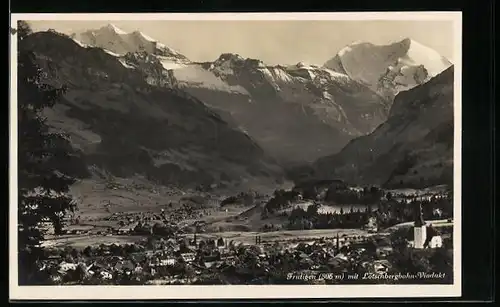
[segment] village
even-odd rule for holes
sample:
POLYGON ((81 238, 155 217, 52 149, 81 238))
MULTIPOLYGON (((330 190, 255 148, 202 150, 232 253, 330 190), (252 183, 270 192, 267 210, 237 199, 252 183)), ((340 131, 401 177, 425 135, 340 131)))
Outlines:
MULTIPOLYGON (((255 283, 288 283, 297 281, 286 280, 287 272, 307 272, 319 275, 323 273, 347 274, 355 272, 359 274, 383 274, 398 271, 397 257, 402 255, 395 253, 396 246, 389 236, 373 235, 368 237, 356 237, 338 236, 333 239, 319 238, 306 241, 264 242, 257 235, 255 244, 240 244, 220 238, 216 240, 189 240, 185 238, 171 239, 149 239, 138 244, 121 245, 113 244, 86 248, 82 251, 70 248, 50 250, 39 271, 47 273, 54 283, 123 284, 205 284, 220 283, 224 284, 255 283)), ((442 242, 431 242, 429 249, 442 248, 442 242)), ((343 282, 343 280, 320 280, 302 281, 298 282, 343 282)))
MULTIPOLYGON (((102 241, 94 240, 92 245, 47 245, 44 250, 45 256, 39 265, 39 279, 55 284, 222 284, 359 283, 382 282, 376 278, 363 280, 359 276, 409 273, 446 271, 448 276, 426 280, 427 282, 442 283, 450 282, 452 275, 450 253, 452 246, 452 219, 423 220, 425 210, 420 205, 415 219, 387 227, 380 227, 383 223, 379 216, 370 213, 359 230, 339 229, 324 229, 213 233, 206 230, 207 223, 200 217, 206 217, 214 212, 204 208, 195 208, 185 204, 171 209, 171 204, 158 212, 114 213, 105 219, 109 222, 113 222, 116 227, 109 226, 98 231, 75 223, 58 237, 110 239, 102 241), (293 276, 316 276, 307 278, 298 278, 293 276)), ((325 215, 331 220, 351 215, 362 216, 360 210, 342 214, 334 213, 325 215)), ((386 279, 387 283, 411 282, 412 279, 386 279)), ((444 216, 433 214, 434 218, 444 216)), ((228 211, 222 207, 219 211, 228 211)))

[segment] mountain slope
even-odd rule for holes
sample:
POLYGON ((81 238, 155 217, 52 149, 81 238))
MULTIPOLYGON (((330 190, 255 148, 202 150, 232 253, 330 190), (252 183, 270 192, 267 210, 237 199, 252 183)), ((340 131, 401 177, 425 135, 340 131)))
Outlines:
POLYGON ((306 65, 302 63, 286 67, 280 65, 274 66, 265 65, 262 61, 251 59, 243 59, 240 55, 228 54, 222 54, 208 69, 230 84, 237 84, 243 87, 256 98, 280 100, 284 102, 297 104, 310 108, 319 120, 348 134, 357 135, 371 132, 385 117, 385 101, 373 93, 366 87, 352 80, 346 75, 312 65, 306 65), (364 118, 363 123, 358 122, 359 117, 364 118))
POLYGON ((365 42, 357 42, 345 47, 333 58, 324 64, 325 67, 344 74, 361 83, 366 85, 381 95, 392 100, 397 93, 401 91, 407 90, 417 85, 425 83, 431 78, 437 75, 452 65, 449 61, 435 51, 413 40, 406 38, 401 41, 386 45, 376 45, 365 42))
POLYGON ((223 116, 231 117, 242 129, 246 131, 268 152, 285 164, 316 160, 319 157, 336 152, 354 137, 370 132, 387 117, 387 102, 366 87, 352 80, 348 76, 317 67, 296 65, 292 67, 269 66, 256 59, 246 59, 234 54, 222 54, 216 61, 199 64, 216 78, 228 84, 231 90, 210 89, 193 86, 192 80, 201 73, 185 74, 186 68, 179 68, 172 71, 175 77, 181 76, 183 81, 180 85, 182 89, 194 95, 218 111, 223 116))
POLYGON ((69 134, 73 145, 83 151, 87 165, 94 171, 107 172, 119 177, 142 175, 157 183, 190 186, 223 182, 229 185, 255 180, 273 180, 281 178, 281 170, 271 159, 266 156, 261 148, 246 135, 232 128, 215 113, 198 100, 182 92, 149 84, 139 70, 129 68, 116 57, 98 48, 85 48, 64 35, 48 32, 37 32, 24 39, 18 47, 35 52, 37 62, 47 74, 46 81, 57 86, 67 85, 68 91, 62 103, 47 111, 46 116, 50 125, 69 134))
MULTIPOLYGON (((167 66, 156 59, 155 69, 144 69, 146 65, 138 65, 135 60, 131 61, 129 57, 142 58, 136 53, 126 55, 125 64, 146 73, 145 78, 180 89, 196 97, 215 110, 227 121, 249 134, 268 152, 284 164, 308 161, 312 162, 319 157, 333 153, 340 149, 353 137, 369 133, 387 117, 388 109, 386 101, 365 86, 353 81, 349 77, 330 70, 317 67, 299 65, 290 67, 274 66, 266 66, 260 60, 244 59, 237 55, 223 54, 215 62, 201 63, 184 63, 180 65, 167 66)), ((149 63, 155 62, 150 58, 149 63)))
POLYGON ((352 80, 349 76, 326 69, 300 63, 291 67, 269 66, 256 59, 245 59, 238 55, 228 53, 222 54, 216 61, 205 63, 195 63, 164 45, 162 50, 153 39, 142 39, 145 35, 138 32, 126 33, 109 24, 101 29, 87 31, 72 37, 80 43, 100 47, 116 57, 128 68, 140 71, 149 84, 181 89, 197 98, 213 109, 227 122, 247 133, 258 142, 260 146, 283 164, 311 162, 320 157, 337 152, 352 138, 370 132, 387 118, 388 102, 364 85, 352 80))
POLYGON ((354 139, 338 154, 319 159, 314 165, 313 176, 324 178, 339 178, 353 183, 364 184, 379 184, 389 186, 425 186, 452 182, 453 176, 453 75, 453 65, 426 83, 405 92, 399 93, 396 97, 388 120, 377 128, 373 133, 354 139))

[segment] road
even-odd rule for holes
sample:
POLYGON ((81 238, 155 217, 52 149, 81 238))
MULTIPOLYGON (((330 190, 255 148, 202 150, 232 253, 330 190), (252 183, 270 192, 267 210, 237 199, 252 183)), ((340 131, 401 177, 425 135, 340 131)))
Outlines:
MULTIPOLYGON (((322 237, 328 238, 336 237, 337 235, 341 236, 345 235, 350 236, 370 236, 367 231, 359 229, 313 229, 311 230, 284 230, 269 232, 234 232, 230 231, 226 232, 208 233, 201 233, 197 234, 197 238, 210 239, 215 239, 222 238, 248 244, 254 244, 256 235, 260 236, 262 241, 277 241, 299 239, 310 239, 322 237)), ((194 234, 186 234, 187 237, 192 238, 194 234)))
MULTIPOLYGON (((453 220, 450 222, 449 223, 447 219, 441 219, 437 220, 429 220, 425 221, 427 225, 432 224, 432 226, 437 228, 440 227, 446 227, 453 226, 453 220)), ((386 229, 388 231, 392 231, 398 228, 403 227, 413 226, 414 222, 412 220, 411 222, 407 222, 394 225, 386 229)))
POLYGON ((71 236, 66 236, 62 238, 53 239, 45 240, 42 244, 43 247, 64 247, 69 246, 75 248, 84 248, 88 246, 94 246, 102 244, 108 245, 113 244, 131 244, 137 242, 145 238, 142 236, 129 236, 121 235, 123 236, 111 235, 108 236, 104 235, 75 235, 71 236))

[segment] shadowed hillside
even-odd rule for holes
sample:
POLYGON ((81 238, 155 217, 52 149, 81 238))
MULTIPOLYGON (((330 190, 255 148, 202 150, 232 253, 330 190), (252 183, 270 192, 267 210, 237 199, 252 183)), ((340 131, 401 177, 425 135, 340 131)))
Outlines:
POLYGON ((115 57, 98 48, 84 48, 66 36, 50 32, 40 32, 31 35, 22 41, 20 48, 35 51, 37 62, 46 73, 46 81, 56 86, 66 85, 68 89, 63 102, 46 112, 50 125, 69 134, 74 147, 82 150, 88 166, 106 171, 118 177, 142 175, 160 184, 192 185, 216 183, 235 184, 247 181, 264 179, 272 181, 281 177, 281 170, 264 153, 261 148, 246 135, 232 128, 216 114, 195 98, 181 92, 148 84, 141 73, 129 69, 115 57))
POLYGON ((427 186, 452 182, 453 176, 453 139, 454 135, 453 122, 453 76, 454 70, 452 66, 425 84, 404 92, 399 93, 396 97, 388 120, 382 124, 371 134, 354 139, 338 154, 320 159, 315 163, 313 172, 315 176, 323 178, 340 178, 350 182, 364 184, 369 183, 390 186, 427 186))

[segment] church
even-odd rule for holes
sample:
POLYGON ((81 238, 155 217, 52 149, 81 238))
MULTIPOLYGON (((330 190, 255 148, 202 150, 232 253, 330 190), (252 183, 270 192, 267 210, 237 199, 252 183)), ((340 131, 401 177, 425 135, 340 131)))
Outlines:
POLYGON ((413 233, 413 241, 409 240, 409 245, 415 249, 434 248, 439 248, 443 245, 442 238, 437 230, 430 224, 426 224, 423 218, 421 204, 415 215, 415 219, 412 231, 413 233))

